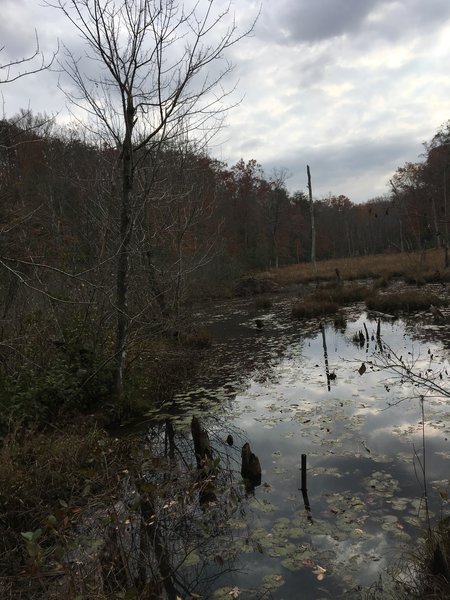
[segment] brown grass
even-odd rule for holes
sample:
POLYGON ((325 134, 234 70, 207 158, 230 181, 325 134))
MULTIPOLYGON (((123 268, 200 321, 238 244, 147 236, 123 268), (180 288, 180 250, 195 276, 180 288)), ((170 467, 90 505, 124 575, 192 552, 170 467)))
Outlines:
POLYGON ((331 285, 327 284, 317 289, 311 294, 311 300, 322 302, 329 301, 341 305, 349 303, 358 302, 363 300, 371 294, 372 292, 371 288, 367 286, 353 284, 345 285, 331 285))
POLYGON ((402 292, 377 294, 371 297, 366 299, 366 305, 369 310, 376 310, 381 312, 396 313, 400 311, 407 312, 411 312, 423 310, 428 310, 431 304, 435 306, 440 306, 444 303, 439 297, 432 293, 423 292, 416 290, 406 290, 402 292))
POLYGON ((372 293, 372 288, 365 286, 353 284, 343 285, 337 285, 333 283, 323 285, 295 303, 292 309, 292 317, 300 319, 335 314, 342 305, 355 302, 362 301, 372 293))
POLYGON ((292 307, 292 317, 299 319, 323 316, 338 313, 339 307, 337 303, 328 300, 315 300, 309 298, 298 302, 292 307))
POLYGON ((341 277, 344 281, 373 278, 383 278, 387 280, 393 277, 403 278, 413 283, 436 281, 450 281, 450 269, 444 269, 444 251, 432 249, 425 252, 385 254, 320 261, 316 262, 316 268, 310 263, 305 263, 274 269, 269 272, 259 274, 259 277, 269 279, 283 286, 308 283, 308 282, 327 281, 336 279, 336 269, 338 269, 341 277))
POLYGON ((260 295, 255 298, 255 308, 258 310, 266 310, 271 308, 272 306, 272 300, 266 296, 262 295, 260 295))

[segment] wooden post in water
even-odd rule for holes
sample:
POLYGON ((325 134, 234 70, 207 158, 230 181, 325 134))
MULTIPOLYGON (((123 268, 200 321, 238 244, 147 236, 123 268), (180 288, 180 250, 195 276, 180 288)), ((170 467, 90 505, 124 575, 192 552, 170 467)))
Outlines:
POLYGON ((323 323, 322 324, 321 322, 320 327, 322 334, 323 348, 324 354, 325 370, 327 381, 327 387, 328 391, 331 391, 330 380, 330 375, 328 359, 327 345, 326 341, 325 330, 323 323))
POLYGON ((308 496, 307 489, 307 455, 302 453, 301 458, 301 490, 303 498, 305 510, 306 511, 308 520, 312 522, 311 508, 308 496))
POLYGON ((381 353, 383 352, 382 340, 381 339, 381 320, 382 319, 378 318, 377 326, 377 330, 376 337, 378 346, 381 353))
POLYGON ((306 493, 307 491, 307 455, 302 453, 301 458, 301 491, 306 493))
POLYGON ((363 324, 365 332, 366 340, 368 343, 369 341, 369 335, 367 327, 365 323, 365 321, 363 324))

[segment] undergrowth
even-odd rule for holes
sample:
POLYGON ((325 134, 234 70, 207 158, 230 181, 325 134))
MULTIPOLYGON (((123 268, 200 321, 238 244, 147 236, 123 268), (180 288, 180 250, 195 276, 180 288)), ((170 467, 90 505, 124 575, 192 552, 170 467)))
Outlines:
POLYGON ((111 503, 120 491, 118 483, 129 464, 129 442, 112 438, 107 433, 83 421, 63 431, 58 428, 45 432, 18 427, 7 434, 0 449, 0 479, 2 483, 0 491, 0 565, 2 598, 51 598, 48 594, 54 579, 65 575, 61 557, 70 550, 69 539, 90 504, 111 503))

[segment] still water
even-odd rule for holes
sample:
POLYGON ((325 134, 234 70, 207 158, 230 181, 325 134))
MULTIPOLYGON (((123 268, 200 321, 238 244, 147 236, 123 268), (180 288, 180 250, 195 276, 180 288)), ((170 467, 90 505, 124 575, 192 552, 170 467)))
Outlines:
POLYGON ((426 314, 408 321, 381 319, 381 351, 377 331, 377 318, 358 307, 348 308, 340 322, 291 321, 289 299, 276 298, 269 309, 258 311, 249 300, 223 304, 197 315, 199 322, 210 330, 214 340, 208 363, 185 391, 150 417, 158 421, 147 434, 155 453, 159 446, 171 476, 171 503, 165 499, 167 541, 177 568, 180 597, 224 599, 235 598, 312 599, 358 597, 358 590, 382 580, 388 585, 386 569, 417 544, 425 523, 424 487, 426 483, 432 520, 445 508, 450 472, 450 404, 445 394, 430 391, 427 385, 412 385, 402 368, 398 374, 389 367, 396 362, 448 390, 448 341, 445 327, 437 327, 426 314), (194 491, 199 486, 191 436, 191 419, 195 414, 209 439, 215 467, 205 479, 210 480, 213 501, 202 505, 194 491), (261 464, 261 484, 245 488, 241 474, 241 448, 247 441, 261 464), (302 493, 302 454, 307 463, 307 493, 302 493), (425 460, 426 480, 421 466, 425 460), (263 321, 257 328, 255 319, 263 321))

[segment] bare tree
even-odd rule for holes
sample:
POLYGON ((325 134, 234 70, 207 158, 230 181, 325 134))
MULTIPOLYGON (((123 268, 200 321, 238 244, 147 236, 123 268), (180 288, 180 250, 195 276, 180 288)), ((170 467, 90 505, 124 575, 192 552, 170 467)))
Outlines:
POLYGON ((279 268, 279 245, 278 234, 282 223, 283 207, 287 205, 288 201, 288 197, 286 189, 286 180, 288 176, 288 172, 284 169, 275 169, 271 179, 271 189, 268 195, 267 209, 269 224, 270 246, 270 257, 271 263, 275 268, 279 268))
POLYGON ((46 4, 58 8, 78 31, 88 48, 86 56, 81 59, 66 48, 66 60, 62 65, 75 89, 66 93, 76 110, 81 108, 91 118, 86 125, 108 145, 112 145, 119 150, 117 172, 120 203, 120 224, 117 254, 115 306, 117 317, 115 355, 116 396, 121 397, 130 321, 128 302, 131 251, 136 222, 150 191, 137 189, 137 170, 147 164, 150 155, 153 163, 166 144, 188 139, 191 134, 207 139, 222 123, 226 103, 230 93, 221 86, 232 67, 224 57, 226 50, 234 45, 252 30, 253 24, 243 32, 239 32, 229 5, 223 10, 217 8, 217 0, 194 4, 192 9, 173 0, 55 0, 46 4))

